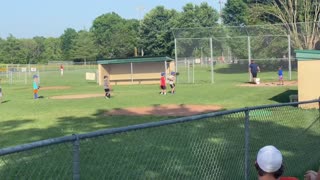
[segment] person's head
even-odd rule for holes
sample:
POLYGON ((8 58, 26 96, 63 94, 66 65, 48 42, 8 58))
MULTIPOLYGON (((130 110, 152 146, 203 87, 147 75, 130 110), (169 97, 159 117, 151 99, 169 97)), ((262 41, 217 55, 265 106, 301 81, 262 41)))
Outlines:
POLYGON ((255 166, 259 176, 262 176, 271 175, 276 179, 277 179, 282 175, 284 171, 284 167, 282 161, 283 160, 281 152, 275 147, 271 145, 267 145, 269 146, 264 146, 264 147, 260 149, 257 155, 257 159, 255 163, 255 166))
POLYGON ((161 72, 161 76, 165 76, 165 72, 161 72))
POLYGON ((107 79, 109 77, 106 75, 105 74, 104 79, 107 79))
POLYGON ((280 65, 278 69, 281 70, 282 68, 280 65))
POLYGON ((175 72, 171 72, 171 75, 174 76, 175 74, 175 72))
POLYGON ((252 65, 254 62, 255 64, 255 60, 251 60, 252 65))

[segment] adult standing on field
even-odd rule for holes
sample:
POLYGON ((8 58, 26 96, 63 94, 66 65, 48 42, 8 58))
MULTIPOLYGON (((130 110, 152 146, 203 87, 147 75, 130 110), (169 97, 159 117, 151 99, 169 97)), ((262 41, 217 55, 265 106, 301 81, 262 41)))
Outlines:
POLYGON ((254 60, 251 60, 251 62, 249 66, 249 72, 251 73, 253 80, 254 83, 256 83, 256 79, 258 74, 259 71, 260 73, 260 66, 259 68, 258 64, 256 64, 254 60))
POLYGON ((64 68, 62 64, 61 63, 60 68, 61 76, 63 76, 64 72, 64 68))

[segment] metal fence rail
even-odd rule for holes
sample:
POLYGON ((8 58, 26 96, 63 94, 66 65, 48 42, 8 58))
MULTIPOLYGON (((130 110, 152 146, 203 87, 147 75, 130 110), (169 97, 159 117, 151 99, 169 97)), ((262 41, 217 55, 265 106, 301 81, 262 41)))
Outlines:
POLYGON ((125 127, 97 131, 89 133, 50 139, 8 148, 0 149, 0 179, 72 179, 130 179, 256 179, 256 173, 253 165, 257 151, 261 147, 268 144, 273 144, 283 152, 286 169, 285 174, 299 177, 308 169, 319 163, 320 155, 318 148, 320 144, 320 123, 319 108, 310 110, 298 108, 298 105, 314 103, 320 103, 320 100, 259 106, 211 113, 125 127))

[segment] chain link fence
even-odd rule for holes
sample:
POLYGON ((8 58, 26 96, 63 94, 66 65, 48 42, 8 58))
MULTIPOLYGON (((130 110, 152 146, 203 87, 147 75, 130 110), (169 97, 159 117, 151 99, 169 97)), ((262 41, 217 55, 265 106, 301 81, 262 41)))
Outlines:
POLYGON ((97 69, 97 63, 95 62, 78 63, 74 62, 70 62, 68 63, 64 62, 58 63, 60 62, 51 62, 53 63, 45 64, 0 64, 0 79, 1 79, 0 83, 5 84, 25 84, 32 83, 33 79, 33 75, 36 74, 40 77, 42 76, 40 75, 56 76, 60 76, 60 65, 63 65, 65 73, 77 71, 81 71, 92 72, 96 73, 97 69))
POLYGON ((253 165, 259 148, 271 144, 279 148, 284 157, 285 171, 286 176, 302 177, 305 171, 319 165, 320 155, 319 151, 320 143, 320 119, 319 109, 303 109, 296 106, 301 104, 320 103, 320 99, 311 101, 269 105, 217 112, 125 127, 104 130, 59 138, 45 140, 19 146, 0 149, 0 179, 72 179, 130 179, 252 179, 256 179, 257 175, 253 165))
MULTIPOLYGON (((268 72, 276 72, 280 65, 285 72, 284 77, 288 80, 296 79, 297 63, 292 49, 320 49, 320 43, 319 39, 320 35, 319 26, 320 22, 306 22, 307 23, 261 25, 253 26, 227 26, 221 25, 209 28, 176 28, 172 29, 175 40, 175 48, 176 70, 180 75, 177 79, 179 83, 214 83, 217 75, 240 74, 248 72, 248 65, 253 60, 255 60, 265 75, 264 79, 269 80, 268 72), (203 66, 203 64, 211 64, 212 67, 203 66), (194 70, 198 68, 198 72, 194 70)), ((245 81, 249 76, 243 76, 245 81)))

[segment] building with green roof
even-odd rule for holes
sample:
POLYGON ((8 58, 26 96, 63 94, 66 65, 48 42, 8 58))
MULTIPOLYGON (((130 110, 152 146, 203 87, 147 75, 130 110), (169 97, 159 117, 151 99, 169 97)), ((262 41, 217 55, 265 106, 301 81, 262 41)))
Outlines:
POLYGON ((175 69, 174 59, 167 57, 136 57, 132 58, 126 58, 128 59, 123 58, 100 60, 97 61, 98 65, 99 77, 99 85, 103 85, 103 76, 107 75, 109 78, 110 84, 114 85, 129 84, 154 84, 159 83, 160 75, 162 71, 168 74, 175 69))

